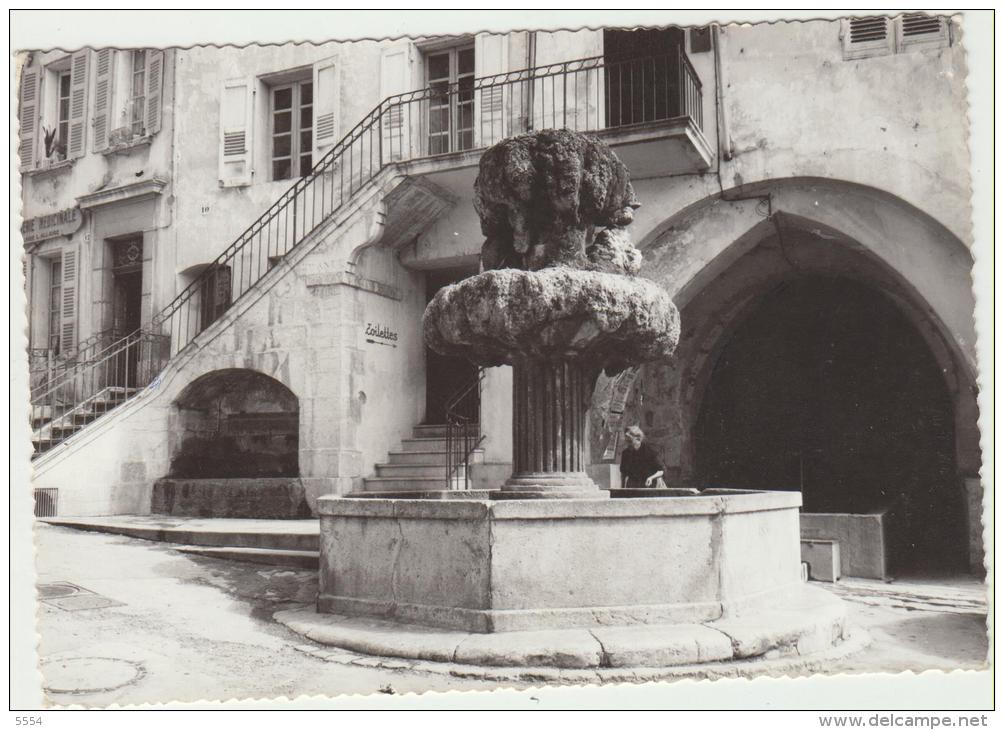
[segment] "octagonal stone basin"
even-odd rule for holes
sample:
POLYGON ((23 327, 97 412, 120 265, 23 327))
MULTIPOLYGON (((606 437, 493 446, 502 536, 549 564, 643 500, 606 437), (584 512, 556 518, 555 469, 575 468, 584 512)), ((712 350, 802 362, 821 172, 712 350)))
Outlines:
POLYGON ((754 617, 760 611, 785 605, 800 590, 799 518, 800 492, 716 490, 684 496, 653 496, 599 500, 494 500, 485 492, 451 498, 323 497, 318 502, 321 524, 321 560, 318 611, 343 615, 389 618, 399 622, 481 633, 615 625, 699 623, 725 618, 754 617))

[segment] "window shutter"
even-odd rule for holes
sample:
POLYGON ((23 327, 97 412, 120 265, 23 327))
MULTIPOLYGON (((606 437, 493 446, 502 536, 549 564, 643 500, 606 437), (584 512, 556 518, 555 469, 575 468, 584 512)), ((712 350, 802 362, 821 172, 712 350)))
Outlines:
POLYGON ((314 122, 313 139, 314 143, 313 160, 315 165, 328 150, 338 141, 340 82, 340 69, 333 58, 327 58, 315 64, 313 70, 313 102, 314 122))
POLYGON ((39 69, 25 67, 22 72, 20 90, 19 127, 19 137, 20 145, 19 152, 20 162, 22 170, 31 170, 34 166, 38 119, 39 69))
POLYGON ((950 44, 949 25, 944 17, 933 16, 922 13, 906 13, 899 19, 897 40, 900 50, 912 50, 927 47, 939 47, 950 44))
POLYGON ((890 30, 890 19, 883 17, 852 18, 843 22, 842 37, 844 56, 847 60, 877 56, 892 53, 893 49, 893 35, 890 30))
POLYGON ((221 97, 219 151, 220 157, 219 170, 220 184, 225 187, 242 186, 251 184, 253 175, 252 162, 253 101, 254 79, 237 79, 224 82, 221 97))
MULTIPOLYGON (((487 85, 475 92, 475 121, 474 130, 476 146, 493 144, 514 133, 507 124, 509 118, 504 91, 507 85, 487 85)), ((505 35, 481 33, 475 37, 475 77, 480 78, 503 73, 508 70, 508 39, 505 35)))
POLYGON ((112 94, 114 49, 102 49, 96 52, 95 75, 95 92, 94 109, 92 122, 93 134, 93 150, 97 152, 107 148, 109 141, 109 123, 112 94))
POLYGON ((86 144, 85 125, 87 113, 88 63, 90 51, 85 50, 72 54, 71 63, 69 137, 67 148, 67 159, 74 159, 84 155, 86 144))
POLYGON ((62 297, 60 317, 61 328, 60 335, 60 351, 65 353, 70 351, 75 345, 76 339, 77 312, 76 308, 77 300, 77 252, 75 248, 67 248, 62 253, 62 297))
MULTIPOLYGON (((412 126, 417 131, 421 122, 420 104, 411 103, 388 106, 382 119, 383 151, 383 162, 403 159, 411 157, 412 144, 417 138, 412 133, 412 126)), ((382 99, 416 89, 416 55, 414 45, 408 41, 385 47, 381 53, 380 90, 382 99)))
POLYGON ((164 69, 164 52, 159 50, 147 50, 145 76, 146 81, 145 98, 146 107, 144 124, 146 135, 152 135, 159 131, 161 126, 163 77, 164 69))

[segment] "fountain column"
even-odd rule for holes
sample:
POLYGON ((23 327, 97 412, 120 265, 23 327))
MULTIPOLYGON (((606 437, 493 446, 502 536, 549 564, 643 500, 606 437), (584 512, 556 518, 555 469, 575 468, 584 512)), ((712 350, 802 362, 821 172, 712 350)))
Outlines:
POLYGON ((502 488, 503 496, 520 497, 596 497, 607 496, 585 473, 584 428, 588 403, 596 377, 595 368, 590 370, 573 360, 547 362, 527 357, 518 357, 513 362, 513 475, 502 488))

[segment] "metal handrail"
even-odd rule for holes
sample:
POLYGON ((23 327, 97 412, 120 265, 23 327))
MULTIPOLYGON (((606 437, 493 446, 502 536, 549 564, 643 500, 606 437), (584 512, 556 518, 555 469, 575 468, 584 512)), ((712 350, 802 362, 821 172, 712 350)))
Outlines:
POLYGON ((483 440, 484 436, 481 431, 481 387, 485 374, 484 368, 479 368, 476 377, 470 382, 463 384, 448 400, 445 408, 446 434, 446 470, 445 477, 447 490, 455 489, 458 473, 462 467, 463 489, 467 490, 471 488, 470 458, 483 440))
POLYGON ((31 373, 43 372, 50 367, 78 359, 78 355, 86 353, 114 334, 115 330, 111 329, 106 329, 94 333, 88 337, 76 343, 74 347, 51 356, 51 348, 30 348, 31 356, 36 359, 34 367, 29 362, 29 369, 31 373), (40 364, 37 360, 45 358, 40 364))
MULTIPOLYGON (((301 244, 383 169, 403 161, 486 147, 508 137, 535 129, 562 127, 584 132, 684 116, 701 126, 701 86, 695 72, 681 49, 672 54, 617 61, 596 56, 518 70, 406 92, 385 98, 273 203, 138 332, 143 335, 168 338, 168 359, 183 350, 218 317, 254 287, 277 262, 301 244), (443 111, 450 117, 442 130, 435 126, 444 124, 443 111)), ((87 375, 87 368, 102 369, 120 343, 128 343, 131 334, 71 370, 39 396, 51 395, 59 387, 87 375)))

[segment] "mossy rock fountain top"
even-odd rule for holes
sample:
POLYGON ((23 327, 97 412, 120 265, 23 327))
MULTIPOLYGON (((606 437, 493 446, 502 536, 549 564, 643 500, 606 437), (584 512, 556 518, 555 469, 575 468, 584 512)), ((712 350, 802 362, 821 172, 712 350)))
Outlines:
POLYGON ((679 313, 666 292, 655 283, 637 277, 642 258, 626 231, 638 204, 625 166, 605 144, 593 138, 565 130, 547 130, 506 140, 484 152, 475 186, 475 204, 486 239, 481 250, 485 272, 439 291, 423 315, 426 344, 442 354, 462 356, 481 366, 513 365, 513 475, 500 490, 504 498, 606 498, 585 472, 587 456, 583 453, 585 415, 594 384, 601 368, 611 375, 629 366, 671 356, 679 337, 679 313))
POLYGON ((671 356, 679 337, 679 315, 668 294, 653 282, 637 277, 642 258, 626 230, 638 205, 626 167, 605 144, 593 138, 565 130, 548 130, 505 140, 484 153, 475 185, 475 204, 486 239, 482 248, 483 273, 441 290, 428 306, 424 318, 426 344, 439 353, 464 357, 481 366, 513 364, 521 360, 587 362, 595 372, 604 367, 610 375, 630 365, 671 356))

